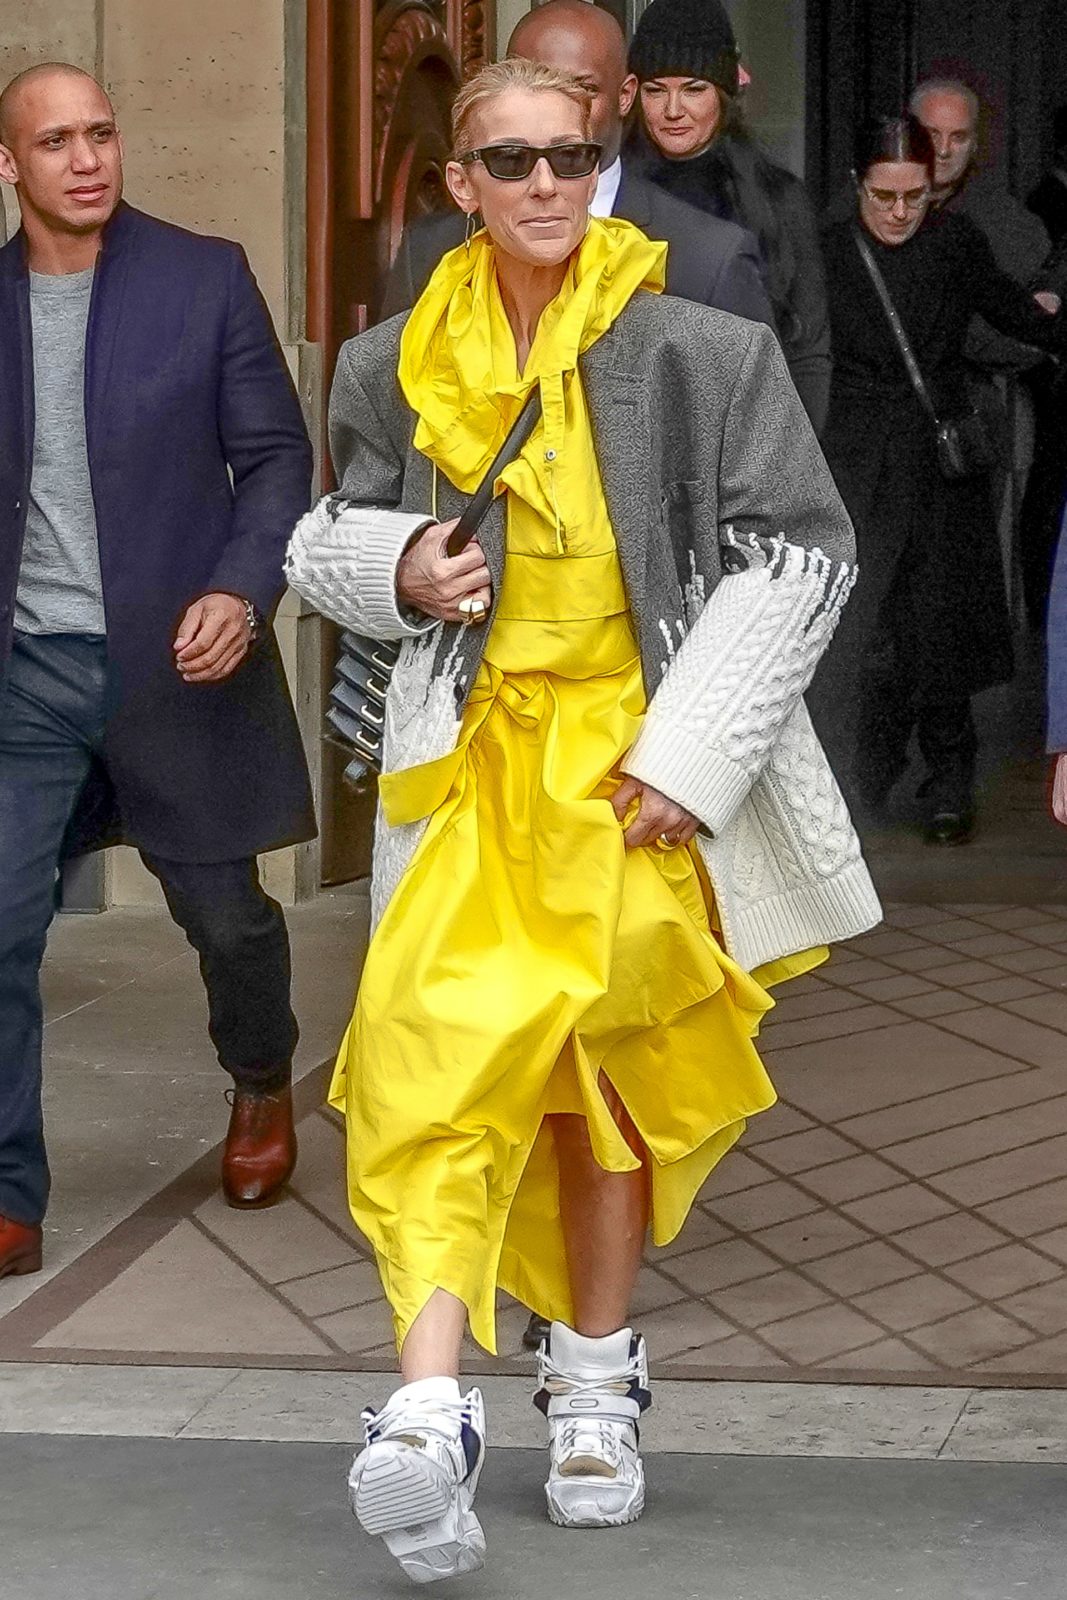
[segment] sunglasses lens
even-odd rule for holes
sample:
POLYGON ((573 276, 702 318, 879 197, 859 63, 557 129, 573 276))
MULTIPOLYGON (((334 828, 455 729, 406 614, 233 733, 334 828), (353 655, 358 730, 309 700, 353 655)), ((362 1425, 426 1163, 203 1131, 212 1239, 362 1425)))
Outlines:
POLYGON ((550 164, 557 178, 565 179, 582 177, 590 174, 595 166, 598 152, 596 146, 590 144, 558 145, 549 155, 550 164))
POLYGON ((534 166, 539 153, 526 146, 497 146, 484 149, 481 153, 482 160, 487 170, 492 177, 499 180, 516 180, 528 177, 534 166))

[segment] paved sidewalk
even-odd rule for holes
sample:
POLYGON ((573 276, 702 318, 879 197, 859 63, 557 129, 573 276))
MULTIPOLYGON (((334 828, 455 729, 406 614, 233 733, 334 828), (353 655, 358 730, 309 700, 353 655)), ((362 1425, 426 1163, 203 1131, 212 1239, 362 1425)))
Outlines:
MULTIPOLYGON (((1067 1471, 1059 1467, 662 1456, 650 1461, 648 1510, 635 1526, 608 1532, 559 1531, 543 1519, 543 1451, 491 1450, 478 1502, 490 1549, 485 1571, 444 1585, 439 1592, 459 1600, 560 1600, 579 1593, 591 1600, 645 1600, 653 1593, 679 1600, 961 1600, 1062 1600, 1065 1563, 1063 1508, 1067 1471)), ((350 1452, 339 1446, 22 1437, 4 1440, 0 1528, 5 1590, 15 1600, 225 1600, 392 1600, 413 1590, 379 1544, 365 1539, 345 1510, 343 1485, 350 1452)))

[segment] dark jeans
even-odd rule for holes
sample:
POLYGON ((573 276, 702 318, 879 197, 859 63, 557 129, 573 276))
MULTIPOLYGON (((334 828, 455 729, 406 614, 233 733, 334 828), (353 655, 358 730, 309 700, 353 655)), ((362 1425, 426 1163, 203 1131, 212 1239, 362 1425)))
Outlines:
MULTIPOLYGON (((86 636, 17 634, 6 682, 0 693, 0 1214, 29 1225, 44 1216, 49 1188, 41 1104, 41 1004, 39 972, 55 902, 56 875, 64 834, 95 755, 102 749, 108 690, 104 640, 86 636)), ((265 1093, 287 1084, 298 1031, 290 1004, 289 940, 280 907, 261 890, 255 859, 203 864, 142 857, 160 882, 172 915, 198 953, 209 1004, 209 1031, 221 1064, 242 1088, 265 1093)))

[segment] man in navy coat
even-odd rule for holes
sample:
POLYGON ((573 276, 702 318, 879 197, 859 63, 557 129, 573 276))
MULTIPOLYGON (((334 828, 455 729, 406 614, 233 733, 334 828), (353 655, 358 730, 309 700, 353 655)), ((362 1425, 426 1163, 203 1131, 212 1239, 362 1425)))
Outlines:
POLYGON ((122 203, 122 150, 110 101, 91 77, 73 67, 46 65, 19 75, 0 96, 0 178, 16 186, 23 228, 0 253, 0 1276, 37 1270, 49 1180, 42 1127, 40 963, 53 910, 56 869, 65 853, 120 836, 137 846, 201 961, 212 1041, 236 1086, 223 1166, 223 1189, 232 1204, 263 1204, 284 1184, 296 1159, 289 1082, 297 1029, 290 1005, 289 942, 281 909, 261 890, 255 856, 315 833, 306 764, 270 620, 283 590, 282 561, 288 534, 310 500, 311 451, 297 398, 252 274, 238 245, 188 233, 122 203))

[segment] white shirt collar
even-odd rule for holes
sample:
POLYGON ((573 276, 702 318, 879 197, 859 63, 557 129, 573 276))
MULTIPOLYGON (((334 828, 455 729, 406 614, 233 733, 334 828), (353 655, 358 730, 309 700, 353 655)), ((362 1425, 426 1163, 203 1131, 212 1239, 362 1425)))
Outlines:
POLYGON ((595 217, 602 218, 611 216, 616 201, 622 174, 621 157, 616 157, 615 161, 600 172, 596 190, 590 206, 590 214, 595 217))

